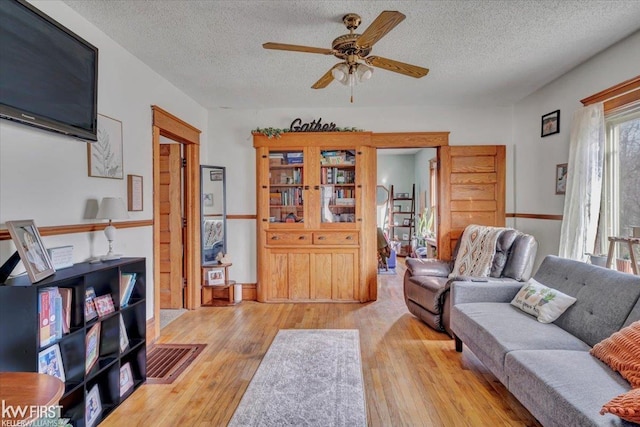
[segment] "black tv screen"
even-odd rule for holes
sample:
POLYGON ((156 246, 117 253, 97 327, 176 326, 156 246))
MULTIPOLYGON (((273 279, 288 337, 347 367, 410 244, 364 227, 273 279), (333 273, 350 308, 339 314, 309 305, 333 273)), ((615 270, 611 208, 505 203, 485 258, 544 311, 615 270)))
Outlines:
POLYGON ((97 81, 98 49, 29 4, 21 0, 0 0, 0 117, 95 142, 97 130, 97 81))

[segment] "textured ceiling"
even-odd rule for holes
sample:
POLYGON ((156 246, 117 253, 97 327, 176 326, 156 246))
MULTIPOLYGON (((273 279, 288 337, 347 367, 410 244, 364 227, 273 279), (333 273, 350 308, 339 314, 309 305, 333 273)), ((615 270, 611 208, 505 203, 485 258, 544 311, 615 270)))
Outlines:
POLYGON ((261 44, 267 41, 330 48, 333 39, 348 32, 341 21, 343 15, 352 11, 362 16, 362 24, 356 32, 362 33, 382 10, 399 10, 407 18, 375 45, 372 54, 429 68, 431 73, 419 80, 376 68, 372 79, 355 87, 355 107, 386 106, 446 105, 464 106, 507 105, 514 103, 640 28, 640 1, 545 1, 521 0, 433 1, 296 1, 98 0, 63 0, 67 4, 156 71, 206 108, 344 107, 349 105, 349 89, 334 81, 326 89, 314 90, 310 86, 338 61, 333 56, 262 49, 261 44))

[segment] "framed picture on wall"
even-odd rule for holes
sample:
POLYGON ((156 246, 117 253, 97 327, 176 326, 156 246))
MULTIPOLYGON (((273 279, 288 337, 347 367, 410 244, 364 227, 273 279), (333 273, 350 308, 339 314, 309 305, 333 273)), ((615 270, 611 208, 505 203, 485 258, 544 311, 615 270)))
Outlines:
POLYGON ((123 141, 122 122, 104 115, 98 114, 97 119, 98 130, 97 131, 97 141, 92 143, 87 143, 88 155, 88 176, 93 177, 120 179, 124 179, 123 168, 123 141))
POLYGON ((541 137, 545 137, 550 135, 555 134, 560 132, 560 110, 557 110, 550 113, 543 115, 541 121, 541 137))
POLYGON ((566 194, 566 186, 568 167, 568 163, 565 163, 556 165, 555 188, 555 194, 566 194))

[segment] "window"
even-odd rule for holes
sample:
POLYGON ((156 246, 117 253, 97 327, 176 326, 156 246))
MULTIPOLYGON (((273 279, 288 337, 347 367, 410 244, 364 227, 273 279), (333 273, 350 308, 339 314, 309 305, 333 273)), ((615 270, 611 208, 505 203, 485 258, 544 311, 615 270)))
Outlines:
MULTIPOLYGON (((631 226, 640 226, 640 104, 632 108, 627 108, 616 113, 609 113, 606 118, 607 134, 605 149, 603 184, 599 234, 599 248, 602 253, 608 253, 608 236, 631 236, 631 226)), ((625 258, 629 256, 627 248, 619 244, 617 257, 625 258)))

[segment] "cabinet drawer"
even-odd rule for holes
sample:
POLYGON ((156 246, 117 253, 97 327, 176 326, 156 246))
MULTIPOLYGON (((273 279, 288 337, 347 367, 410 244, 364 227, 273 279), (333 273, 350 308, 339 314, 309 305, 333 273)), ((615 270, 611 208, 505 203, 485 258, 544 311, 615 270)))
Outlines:
POLYGON ((302 232, 288 231, 286 232, 267 232, 267 237, 266 241, 267 245, 307 245, 312 243, 312 232, 302 232))
POLYGON ((313 243, 317 245, 359 245, 359 236, 358 232, 348 232, 315 232, 313 235, 313 243))

